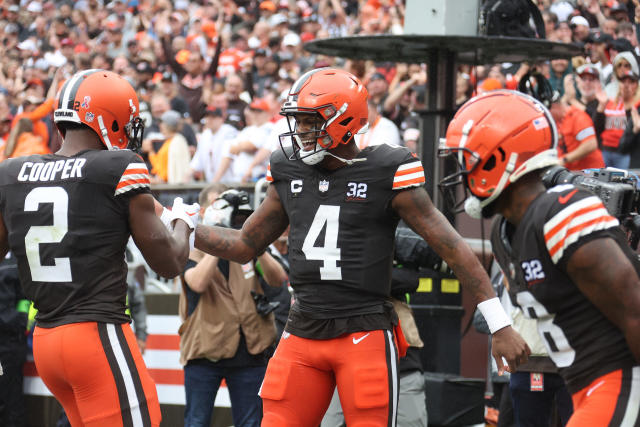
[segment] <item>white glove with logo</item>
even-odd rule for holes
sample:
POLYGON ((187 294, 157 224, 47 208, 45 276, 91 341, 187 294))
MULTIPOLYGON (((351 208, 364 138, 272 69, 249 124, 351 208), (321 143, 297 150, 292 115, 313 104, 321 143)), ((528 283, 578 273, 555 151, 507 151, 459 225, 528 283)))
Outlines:
POLYGON ((231 227, 231 219, 233 212, 233 207, 226 200, 220 199, 217 200, 211 205, 206 209, 203 218, 203 224, 210 226, 216 226, 231 227))
POLYGON ((182 197, 176 197, 171 210, 164 208, 160 219, 170 231, 173 231, 173 225, 174 221, 179 219, 187 223, 191 231, 190 237, 189 239, 190 249, 194 248, 195 235, 193 232, 198 222, 200 207, 198 203, 194 203, 190 205, 184 205, 182 197))

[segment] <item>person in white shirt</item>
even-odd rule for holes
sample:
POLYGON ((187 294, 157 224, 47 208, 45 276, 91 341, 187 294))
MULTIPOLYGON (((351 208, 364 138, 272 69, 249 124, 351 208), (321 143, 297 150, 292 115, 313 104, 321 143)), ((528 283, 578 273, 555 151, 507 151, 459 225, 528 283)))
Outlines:
POLYGON ((242 129, 234 140, 228 141, 226 151, 222 162, 214 178, 214 182, 230 169, 232 173, 231 183, 246 182, 253 181, 266 174, 267 165, 267 161, 254 165, 253 159, 259 152, 260 148, 266 144, 273 125, 270 121, 271 115, 271 107, 266 99, 255 99, 248 107, 245 112, 249 126, 242 129))
MULTIPOLYGON (((203 131, 197 135, 198 145, 195 153, 190 163, 191 171, 194 179, 209 182, 213 182, 217 171, 219 169, 226 151, 226 142, 235 139, 238 133, 237 128, 225 123, 225 115, 222 109, 210 105, 205 111, 203 119, 203 131)), ((232 177, 231 170, 228 170, 217 179, 223 182, 232 182, 232 177)))
POLYGON ((368 102, 368 121, 369 119, 368 130, 364 133, 355 135, 355 140, 358 146, 361 150, 368 146, 381 144, 385 143, 393 145, 401 145, 400 133, 396 125, 390 120, 380 114, 379 105, 374 102, 370 99, 368 102))

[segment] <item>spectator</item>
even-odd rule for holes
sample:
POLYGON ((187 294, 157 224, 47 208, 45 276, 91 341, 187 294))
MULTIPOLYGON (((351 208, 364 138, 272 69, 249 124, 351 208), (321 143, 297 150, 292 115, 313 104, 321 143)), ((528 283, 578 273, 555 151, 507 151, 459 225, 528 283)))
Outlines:
POLYGON ((388 94, 388 89, 389 85, 387 80, 385 76, 381 72, 375 71, 369 78, 367 85, 367 89, 369 94, 369 99, 373 100, 377 105, 383 105, 384 102, 388 94))
POLYGON ((553 90, 559 92, 562 96, 564 93, 564 80, 565 76, 571 72, 570 62, 566 59, 553 59, 550 61, 551 67, 549 81, 553 90))
MULTIPOLYGON (((145 129, 145 131, 148 135, 156 133, 160 133, 160 119, 163 114, 171 109, 171 104, 169 99, 165 96, 157 92, 151 97, 150 106, 151 122, 145 129)), ((180 133, 187 141, 191 151, 195 152, 197 145, 197 139, 192 127, 183 120, 181 123, 180 133)), ((155 151, 159 150, 160 146, 159 144, 154 146, 155 151)))
POLYGON ((413 96, 413 86, 422 85, 426 84, 426 73, 420 66, 414 67, 410 67, 405 64, 398 64, 396 68, 396 74, 393 81, 390 85, 389 94, 384 101, 383 108, 383 115, 392 121, 398 129, 407 126, 405 122, 410 115, 413 109, 412 94, 413 96))
POLYGON ((178 76, 179 84, 179 93, 183 99, 187 102, 189 109, 189 115, 194 123, 199 122, 203 115, 206 106, 202 99, 204 81, 209 76, 214 76, 218 67, 219 50, 221 46, 219 40, 216 53, 210 64, 207 64, 199 50, 192 50, 187 52, 186 61, 182 64, 175 59, 175 54, 171 44, 170 34, 164 34, 161 39, 163 51, 166 59, 173 72, 178 76))
POLYGON ((403 138, 404 146, 408 148, 412 153, 418 153, 418 145, 420 142, 420 130, 415 128, 407 128, 403 134, 403 138))
POLYGON ((576 107, 568 106, 564 98, 560 97, 553 101, 550 107, 550 111, 557 125, 559 141, 558 142, 558 156, 561 164, 570 170, 580 170, 592 168, 601 168, 605 166, 602 154, 599 148, 592 119, 586 112, 576 107))
POLYGON ((170 103, 170 109, 179 112, 186 121, 186 123, 191 123, 191 120, 188 106, 186 102, 179 93, 179 89, 173 79, 173 76, 171 72, 165 71, 162 76, 158 85, 159 87, 159 92, 167 98, 170 103))
POLYGON ((43 140, 41 136, 33 133, 33 121, 26 117, 20 118, 11 131, 0 157, 3 160, 7 158, 17 157, 34 154, 50 154, 51 151, 47 142, 43 140))
MULTIPOLYGON (((235 138, 238 132, 234 127, 224 122, 225 120, 225 112, 219 108, 210 106, 205 111, 203 132, 198 135, 198 147, 191 161, 190 165, 194 179, 213 183, 222 162, 227 143, 235 138)), ((219 176, 218 181, 225 182, 233 182, 232 175, 230 168, 225 173, 219 176)))
POLYGON ((609 98, 615 98, 619 92, 620 80, 630 69, 637 75, 639 75, 640 71, 637 59, 633 53, 627 51, 618 53, 614 58, 613 63, 613 72, 611 81, 605 85, 605 92, 609 98))
POLYGON ((603 90, 600 82, 598 69, 593 64, 584 64, 578 68, 576 73, 577 79, 572 75, 565 76, 565 99, 569 106, 578 108, 586 112, 590 117, 594 117, 597 108, 598 102, 596 97, 596 93, 603 90), (576 84, 578 90, 576 92, 576 84))
POLYGON ((157 182, 162 182, 172 184, 188 182, 190 180, 189 171, 189 166, 190 156, 187 141, 178 131, 182 125, 180 113, 170 110, 162 114, 160 121, 160 130, 165 139, 159 150, 155 151, 152 143, 147 139, 141 148, 147 153, 152 167, 151 173, 157 182))
MULTIPOLYGON (((286 274, 280 264, 267 252, 243 265, 206 254, 196 250, 191 252, 182 279, 182 290, 180 298, 180 313, 183 323, 180 328, 180 361, 184 365, 186 398, 185 425, 206 427, 210 426, 214 400, 222 380, 226 381, 230 396, 234 426, 258 427, 262 417, 260 399, 258 394, 275 341, 274 315, 255 303, 253 295, 263 295, 255 263, 260 263, 262 275, 270 286, 281 286, 286 280, 286 274)), ((202 213, 211 203, 218 221, 227 227, 240 228, 251 211, 248 194, 244 191, 230 190, 217 194, 222 189, 218 183, 204 189, 200 195, 202 213)))
POLYGON ((227 141, 228 148, 214 180, 218 182, 228 169, 232 169, 232 182, 251 182, 266 174, 266 159, 262 156, 256 157, 259 153, 259 149, 266 144, 273 125, 270 121, 272 116, 271 107, 266 99, 254 99, 245 112, 249 125, 239 132, 235 139, 227 141), (253 162, 257 157, 261 162, 253 162))
POLYGON ((369 98, 368 103, 368 128, 365 133, 355 135, 355 139, 356 143, 360 149, 370 146, 382 144, 399 145, 401 144, 399 131, 396 125, 390 120, 380 114, 380 107, 373 99, 369 98))
POLYGON ((630 160, 629 152, 623 152, 620 143, 621 138, 627 125, 627 122, 631 114, 630 110, 633 108, 638 100, 638 76, 632 69, 628 69, 624 75, 620 78, 620 83, 617 96, 612 99, 608 98, 604 92, 597 92, 598 105, 594 119, 594 123, 596 131, 600 136, 602 143, 602 152, 604 160, 606 166, 614 167, 622 169, 628 169, 630 160))
POLYGON ((227 122, 235 127, 239 130, 242 130, 246 124, 246 119, 244 113, 248 103, 241 98, 241 94, 244 92, 245 88, 243 79, 237 74, 231 74, 226 77, 224 88, 224 93, 227 103, 227 122))
POLYGON ((584 42, 590 34, 590 30, 589 23, 585 17, 577 15, 572 17, 570 21, 570 26, 572 30, 572 40, 575 42, 584 42))

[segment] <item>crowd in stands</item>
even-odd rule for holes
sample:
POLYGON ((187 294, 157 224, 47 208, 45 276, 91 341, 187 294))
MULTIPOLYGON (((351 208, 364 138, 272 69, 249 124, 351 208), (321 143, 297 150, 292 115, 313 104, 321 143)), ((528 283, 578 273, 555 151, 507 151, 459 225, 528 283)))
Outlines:
MULTIPOLYGON (((405 145, 419 152, 419 112, 425 108, 426 65, 351 60, 309 53, 303 43, 326 37, 403 33, 404 0, 203 0, 199 1, 99 0, 2 1, 0 8, 0 56, 0 114, 1 158, 57 150, 61 141, 50 120, 57 90, 76 70, 98 68, 113 70, 128 79, 138 92, 146 127, 141 151, 156 181, 177 184, 197 181, 236 183, 254 181, 265 174, 270 152, 279 148, 279 134, 288 131, 288 123, 277 113, 292 83, 307 70, 325 66, 344 67, 365 81, 370 95, 368 132, 356 136, 360 147, 384 142, 405 145)), ((458 106, 475 94, 502 88, 516 89, 521 78, 533 71, 543 73, 558 94, 554 113, 561 134, 560 155, 570 168, 613 166, 624 168, 640 168, 640 115, 638 111, 638 26, 640 11, 632 0, 537 0, 545 25, 547 40, 578 44, 585 51, 583 56, 532 63, 459 66, 454 104, 458 106)))

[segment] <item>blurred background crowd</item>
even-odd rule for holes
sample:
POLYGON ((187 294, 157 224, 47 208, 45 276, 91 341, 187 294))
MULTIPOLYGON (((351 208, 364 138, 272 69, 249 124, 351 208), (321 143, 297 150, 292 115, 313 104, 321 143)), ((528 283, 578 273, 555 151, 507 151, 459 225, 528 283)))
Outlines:
MULTIPOLYGON (((313 54, 303 48, 304 42, 327 37, 403 33, 404 0, 159 0, 4 1, 0 4, 0 129, 2 158, 57 150, 60 140, 50 121, 56 92, 65 79, 79 69, 104 68, 122 74, 137 90, 146 127, 142 152, 156 181, 174 184, 198 181, 235 183, 255 181, 265 174, 270 151, 279 148, 279 135, 289 129, 277 112, 292 83, 303 73, 316 67, 333 66, 346 68, 364 80, 369 91, 369 132, 357 136, 360 147, 384 142, 405 145, 416 152, 420 136, 418 114, 425 109, 426 65, 352 60, 313 54)), ((585 54, 568 60, 559 59, 537 63, 505 63, 458 67, 456 102, 457 107, 475 94, 502 88, 516 89, 520 81, 537 73, 546 77, 555 93, 550 106, 561 135, 560 153, 566 166, 575 170, 606 165, 624 168, 640 166, 640 115, 638 111, 638 26, 640 11, 636 0, 536 0, 544 20, 547 40, 580 45, 585 54)))

